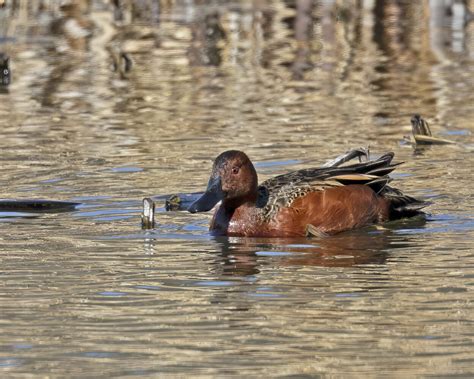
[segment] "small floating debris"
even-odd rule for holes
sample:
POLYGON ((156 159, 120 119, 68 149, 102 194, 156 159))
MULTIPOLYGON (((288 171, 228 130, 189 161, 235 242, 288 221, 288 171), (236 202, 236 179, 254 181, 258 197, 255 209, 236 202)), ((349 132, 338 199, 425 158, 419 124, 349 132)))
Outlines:
POLYGON ((201 192, 197 193, 186 193, 174 194, 167 197, 165 203, 165 207, 166 211, 186 211, 193 202, 200 198, 204 194, 201 192))
POLYGON ((128 75, 131 70, 133 66, 133 61, 128 53, 118 48, 112 47, 109 50, 112 60, 112 70, 119 73, 121 79, 127 79, 128 75))
POLYGON ((181 199, 178 194, 177 196, 175 193, 175 195, 171 195, 168 199, 166 199, 165 205, 165 209, 168 211, 176 210, 180 210, 181 206, 181 199))
MULTIPOLYGON (((0 53, 0 85, 7 86, 11 83, 11 71, 9 67, 9 63, 10 59, 9 56, 4 53, 0 53)), ((1 0, 0 0, 0 4, 1 4, 1 0)))
POLYGON ((150 229, 154 228, 155 223, 154 219, 155 209, 155 204, 153 200, 149 198, 145 198, 143 199, 142 222, 142 229, 150 229))
POLYGON ((53 213, 66 212, 74 210, 78 206, 82 204, 75 202, 59 201, 55 200, 33 199, 0 199, 0 212, 18 212, 41 213, 53 213))
POLYGON ((427 121, 423 119, 420 115, 416 114, 411 119, 412 129, 412 133, 414 138, 417 145, 432 145, 436 144, 440 145, 443 144, 455 144, 455 142, 449 140, 436 137, 433 137, 427 121))

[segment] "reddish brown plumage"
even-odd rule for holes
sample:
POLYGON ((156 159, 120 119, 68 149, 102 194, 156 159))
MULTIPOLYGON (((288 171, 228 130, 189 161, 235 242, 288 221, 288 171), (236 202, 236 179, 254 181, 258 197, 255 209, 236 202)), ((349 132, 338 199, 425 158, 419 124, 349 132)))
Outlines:
POLYGON ((210 229, 220 234, 259 237, 292 237, 305 236, 308 223, 312 225, 323 233, 332 234, 388 220, 388 203, 386 199, 376 195, 371 188, 361 185, 348 185, 317 192, 311 192, 304 196, 298 198, 288 207, 280 209, 274 218, 267 222, 261 220, 251 204, 240 206, 232 212, 221 206, 215 213, 210 229))
POLYGON ((416 208, 409 208, 414 204, 421 207, 423 203, 385 185, 387 181, 386 176, 373 176, 374 169, 384 171, 394 168, 390 163, 393 154, 384 156, 379 160, 338 168, 303 170, 278 177, 262 184, 268 194, 262 195, 257 193, 257 175, 251 162, 244 153, 237 151, 228 151, 216 158, 206 194, 189 208, 191 212, 210 210, 220 199, 222 203, 215 212, 210 228, 214 234, 234 236, 265 237, 298 237, 307 235, 332 234, 398 218, 416 214, 416 208), (347 184, 347 181, 356 183, 364 179, 366 184, 347 184), (378 194, 372 189, 371 182, 374 188, 379 188, 378 194), (347 185, 337 182, 342 179, 347 185), (381 180, 386 182, 380 187, 381 180), (263 199, 265 204, 258 204, 263 199), (312 232, 308 232, 308 226, 312 232))

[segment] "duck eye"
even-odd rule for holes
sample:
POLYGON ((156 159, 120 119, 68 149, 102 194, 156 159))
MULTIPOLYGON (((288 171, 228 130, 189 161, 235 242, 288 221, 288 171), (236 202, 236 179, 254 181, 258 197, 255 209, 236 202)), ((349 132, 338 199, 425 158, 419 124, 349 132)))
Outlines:
POLYGON ((239 173, 239 167, 233 167, 232 169, 232 173, 235 175, 239 173))

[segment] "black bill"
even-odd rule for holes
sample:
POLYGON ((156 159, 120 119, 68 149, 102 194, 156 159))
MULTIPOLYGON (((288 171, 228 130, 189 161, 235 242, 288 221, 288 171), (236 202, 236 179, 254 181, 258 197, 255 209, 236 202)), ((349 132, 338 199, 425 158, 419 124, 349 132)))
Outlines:
POLYGON ((220 201, 224 198, 224 194, 222 190, 220 177, 216 177, 210 179, 205 193, 191 205, 188 209, 189 213, 205 212, 210 210, 220 201))

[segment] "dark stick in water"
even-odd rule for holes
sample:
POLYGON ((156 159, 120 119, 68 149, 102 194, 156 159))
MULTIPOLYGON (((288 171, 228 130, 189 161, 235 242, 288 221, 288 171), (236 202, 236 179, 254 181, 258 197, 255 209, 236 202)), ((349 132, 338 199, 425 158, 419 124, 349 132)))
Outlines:
POLYGON ((73 210, 82 203, 72 202, 51 200, 37 199, 0 199, 0 212, 23 211, 34 213, 50 213, 67 212, 73 210))

